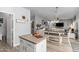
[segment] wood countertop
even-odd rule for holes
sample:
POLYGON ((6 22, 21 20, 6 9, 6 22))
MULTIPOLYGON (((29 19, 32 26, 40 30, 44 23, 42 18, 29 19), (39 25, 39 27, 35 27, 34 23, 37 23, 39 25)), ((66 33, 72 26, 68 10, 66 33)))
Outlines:
POLYGON ((39 43, 43 40, 46 39, 46 36, 44 36, 41 38, 37 38, 35 37, 31 34, 26 34, 28 35, 24 35, 20 36, 20 38, 30 42, 34 44, 38 44, 39 43))

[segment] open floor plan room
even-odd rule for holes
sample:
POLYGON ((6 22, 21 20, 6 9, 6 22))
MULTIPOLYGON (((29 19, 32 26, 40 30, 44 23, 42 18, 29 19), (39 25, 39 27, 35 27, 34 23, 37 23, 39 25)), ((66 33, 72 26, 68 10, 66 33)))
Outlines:
POLYGON ((79 52, 79 7, 5 7, 7 8, 3 7, 0 7, 0 52, 79 52))

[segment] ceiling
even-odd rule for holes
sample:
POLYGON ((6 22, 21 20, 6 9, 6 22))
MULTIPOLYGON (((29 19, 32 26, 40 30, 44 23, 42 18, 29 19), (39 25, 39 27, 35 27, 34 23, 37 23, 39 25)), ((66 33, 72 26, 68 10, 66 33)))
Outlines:
POLYGON ((61 19, 72 19, 70 18, 75 17, 73 16, 79 13, 78 11, 79 9, 78 7, 58 7, 57 12, 56 14, 56 7, 28 7, 31 11, 33 14, 38 15, 45 18, 50 19, 55 19, 56 16, 61 19))

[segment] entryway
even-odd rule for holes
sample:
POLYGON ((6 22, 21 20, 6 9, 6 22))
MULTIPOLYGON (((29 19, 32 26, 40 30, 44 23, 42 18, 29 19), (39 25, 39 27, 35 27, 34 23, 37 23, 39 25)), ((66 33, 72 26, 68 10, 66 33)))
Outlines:
POLYGON ((0 12, 0 50, 3 51, 3 49, 7 49, 9 47, 13 47, 13 14, 6 13, 4 12, 0 12))

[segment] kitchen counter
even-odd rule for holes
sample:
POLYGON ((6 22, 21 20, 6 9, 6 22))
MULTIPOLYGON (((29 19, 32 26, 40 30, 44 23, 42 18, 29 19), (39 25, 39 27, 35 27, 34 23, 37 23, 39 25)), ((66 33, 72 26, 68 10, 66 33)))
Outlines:
POLYGON ((46 36, 40 37, 42 38, 37 38, 35 37, 31 34, 26 34, 28 35, 24 35, 20 36, 20 45, 22 46, 21 50, 22 48, 22 51, 27 52, 25 51, 30 52, 46 52, 46 36))
POLYGON ((24 35, 20 36, 20 38, 30 42, 36 44, 41 43, 39 42, 43 40, 47 37, 45 36, 41 37, 43 38, 37 38, 30 34, 26 34, 28 35, 24 35))

